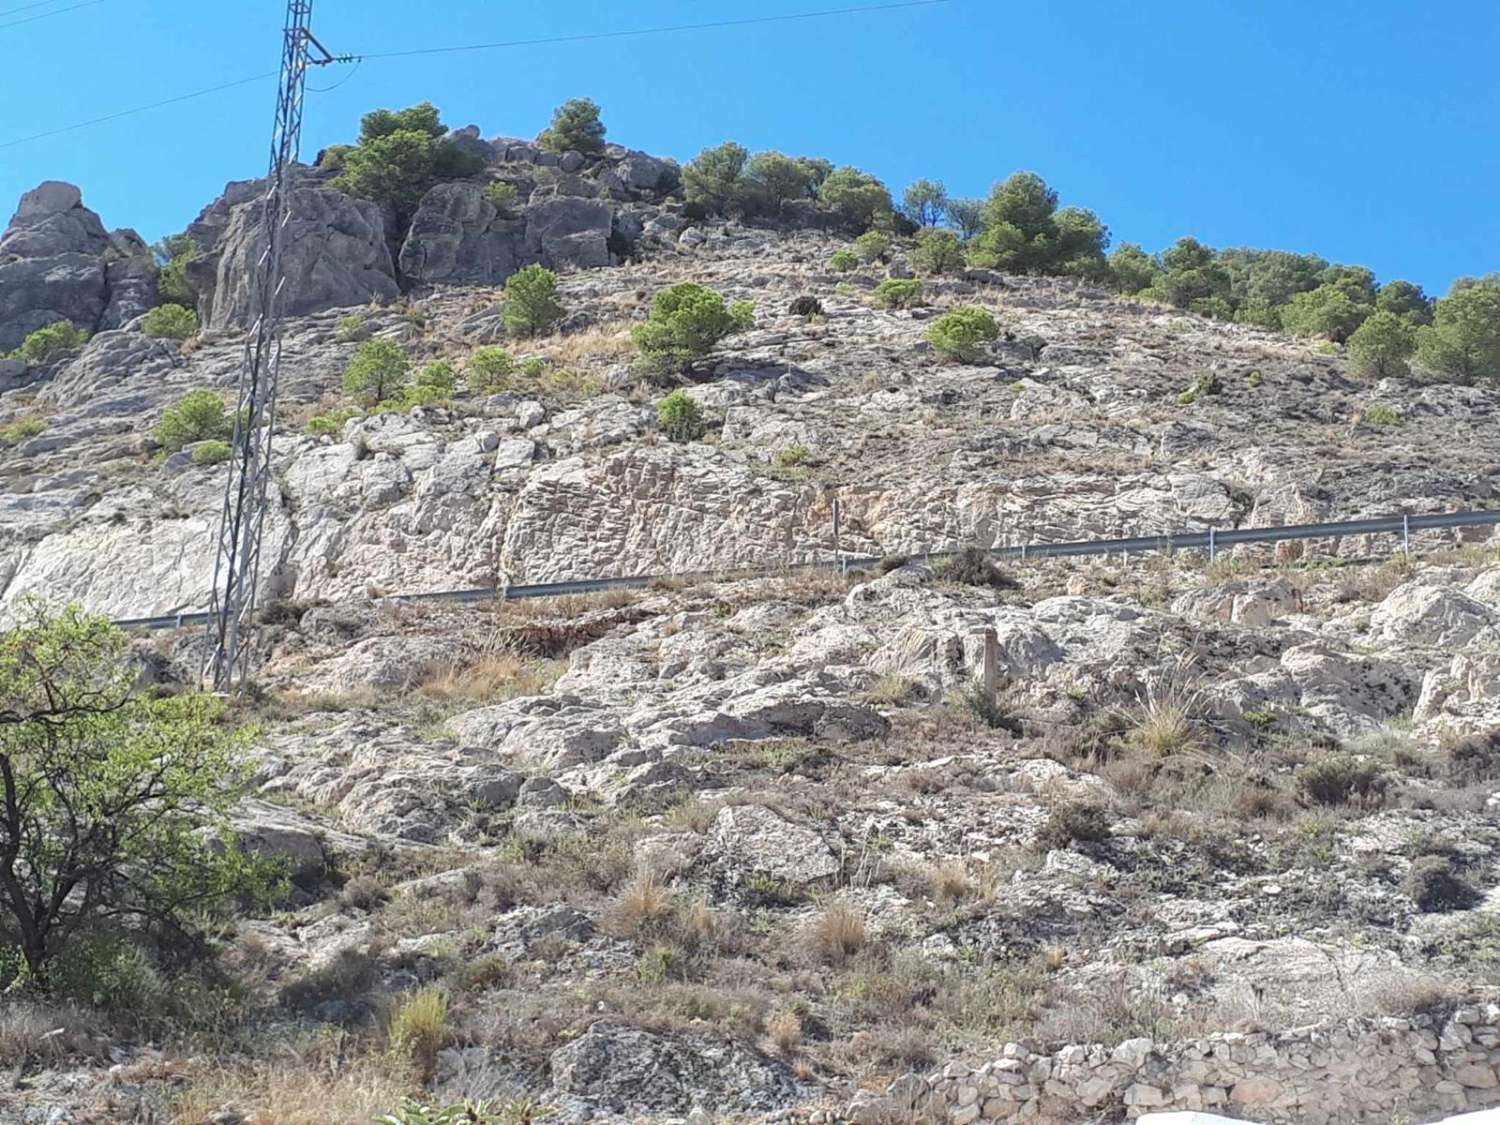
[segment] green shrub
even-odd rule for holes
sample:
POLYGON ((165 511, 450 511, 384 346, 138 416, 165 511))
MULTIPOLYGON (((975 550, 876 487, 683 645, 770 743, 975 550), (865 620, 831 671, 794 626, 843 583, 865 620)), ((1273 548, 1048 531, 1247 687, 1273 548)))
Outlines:
POLYGON ((1342 343, 1348 340, 1373 309, 1368 305, 1357 303, 1346 290, 1335 285, 1325 284, 1314 290, 1295 294, 1281 312, 1282 326, 1294 335, 1323 337, 1335 343, 1342 343))
POLYGON ((892 244, 890 236, 882 231, 871 230, 856 238, 853 245, 854 253, 862 263, 869 264, 886 260, 889 256, 892 244))
POLYGON ((1109 273, 1104 253, 1109 241, 1109 231, 1092 211, 1079 208, 1058 208, 1058 196, 1038 174, 1019 171, 994 189, 984 208, 984 232, 973 240, 970 261, 978 267, 1101 278, 1109 273))
POLYGON ((193 310, 177 304, 164 304, 149 311, 143 319, 142 330, 147 337, 160 339, 185 340, 197 333, 199 325, 197 315, 193 310))
POLYGON ((117 936, 102 935, 87 938, 65 950, 50 968, 48 986, 51 993, 112 1013, 145 1015, 163 1003, 166 985, 151 960, 142 949, 117 936))
POLYGON ((592 99, 570 99, 555 110, 549 127, 536 138, 539 146, 548 151, 560 153, 574 151, 587 155, 600 155, 604 150, 606 130, 602 122, 600 108, 592 99))
POLYGON ((17 419, 0 430, 0 444, 15 446, 46 431, 47 423, 42 419, 34 415, 17 419))
POLYGON ((477 350, 470 356, 467 366, 467 380, 471 389, 478 393, 493 394, 509 389, 511 378, 516 370, 516 362, 508 351, 497 347, 485 347, 477 350))
POLYGON ((387 409, 408 411, 417 407, 438 405, 449 402, 456 390, 458 376, 451 365, 445 362, 438 361, 426 365, 417 375, 411 384, 402 388, 398 398, 381 406, 387 409))
POLYGON ((1389 779, 1378 763, 1361 759, 1349 753, 1333 753, 1319 761, 1301 767, 1295 774, 1295 786, 1306 801, 1327 806, 1334 806, 1352 803, 1377 804, 1384 795, 1389 779))
POLYGON ((750 157, 748 150, 733 141, 714 147, 705 149, 684 168, 682 178, 684 192, 689 203, 721 215, 743 210, 746 200, 745 169, 750 157))
POLYGON ((949 230, 927 229, 918 233, 916 247, 912 254, 913 265, 922 272, 934 275, 960 273, 966 266, 966 259, 962 244, 955 233, 949 230))
POLYGON ((893 216, 893 203, 889 191, 878 179, 853 167, 844 167, 830 173, 819 188, 818 201, 821 206, 837 216, 852 229, 862 231, 878 225, 888 226, 893 216))
POLYGON ((857 268, 860 263, 859 257, 849 249, 839 249, 829 259, 829 267, 838 272, 847 272, 857 268))
POLYGON ((941 182, 923 178, 916 181, 909 186, 903 195, 901 212, 911 222, 920 227, 934 228, 938 226, 947 214, 949 202, 947 190, 941 182))
POLYGON ((821 172, 818 162, 790 157, 778 152, 769 151, 756 154, 745 167, 743 183, 743 197, 748 209, 773 214, 781 214, 791 202, 814 199, 821 172))
POLYGON ((232 457, 232 448, 229 443, 221 440, 211 440, 197 443, 193 449, 191 459, 194 465, 212 465, 227 462, 232 457))
POLYGON ((987 345, 1000 336, 1000 329, 992 314, 980 308, 970 307, 956 310, 942 317, 933 324, 928 333, 928 340, 940 353, 966 363, 975 362, 983 357, 987 345))
POLYGON ((462 178, 476 173, 484 163, 451 141, 441 139, 447 131, 432 103, 423 103, 401 111, 375 110, 362 118, 360 143, 342 154, 339 176, 330 183, 335 189, 391 207, 395 211, 398 229, 406 226, 425 192, 441 179, 462 178))
POLYGON ((754 323, 753 305, 740 301, 729 307, 718 292, 693 283, 680 283, 657 293, 649 320, 632 328, 633 342, 649 364, 662 369, 682 368, 709 353, 716 344, 729 335, 749 329, 754 323))
POLYGON ((335 338, 338 343, 352 343, 361 341, 367 338, 369 334, 369 325, 368 318, 362 314, 351 314, 340 319, 336 327, 335 338))
POLYGON ((874 300, 879 307, 887 309, 907 309, 921 304, 923 297, 923 286, 921 281, 914 279, 905 279, 889 278, 879 283, 874 292, 874 300))
POLYGON ((175 452, 190 444, 203 441, 222 440, 233 434, 233 419, 219 394, 205 389, 190 392, 181 399, 177 405, 166 410, 154 430, 154 437, 158 445, 169 452, 175 452))
POLYGON ((353 407, 343 407, 324 415, 317 415, 309 419, 305 428, 307 433, 312 436, 340 436, 348 420, 358 415, 360 411, 353 407))
POLYGON ((1433 913, 1466 910, 1478 904, 1484 897, 1455 870, 1451 858, 1431 854, 1413 860, 1405 882, 1405 891, 1423 913, 1433 913))
POLYGON ((658 419, 663 430, 670 440, 677 442, 691 442, 702 437, 706 429, 701 407, 696 400, 683 391, 675 391, 664 398, 658 405, 658 419))
POLYGON ((1399 411, 1384 405, 1375 405, 1365 409, 1360 419, 1366 424, 1381 427, 1391 427, 1403 425, 1405 420, 1403 415, 1399 411))
POLYGON ((1199 374, 1192 387, 1182 393, 1177 400, 1183 405, 1190 405, 1202 398, 1217 395, 1222 392, 1222 385, 1216 373, 1212 371, 1206 371, 1199 374))
POLYGON ((425 1080, 435 1069, 437 1054, 447 1037, 448 997, 438 990, 425 990, 413 994, 400 1001, 391 1016, 388 1031, 388 1042, 392 1056, 411 1065, 425 1080))
POLYGON ((539 265, 533 264, 513 273, 505 285, 502 315, 507 331, 516 336, 533 337, 551 332, 563 315, 564 310, 557 297, 557 274, 539 265))
POLYGON ((774 458, 774 462, 778 467, 787 468, 802 465, 810 459, 810 452, 805 446, 793 446, 778 451, 774 458))
POLYGON ((548 364, 546 360, 540 357, 529 357, 519 363, 517 370, 522 377, 531 380, 537 380, 542 378, 547 374, 548 364))
POLYGON ((1417 357, 1425 368, 1458 379, 1488 378, 1500 380, 1500 274, 1492 274, 1480 279, 1464 278, 1456 281, 1447 296, 1436 303, 1433 324, 1420 332, 1417 357))
POLYGON ((89 338, 88 333, 78 328, 71 321, 61 320, 34 331, 25 339, 18 351, 17 356, 29 365, 37 366, 51 362, 81 349, 89 338))
POLYGON ((196 302, 196 294, 187 276, 187 265, 201 256, 201 250, 193 239, 183 233, 163 239, 153 246, 153 253, 159 266, 158 281, 158 294, 161 301, 190 306, 196 302))
POLYGON ((1408 359, 1416 349, 1417 331, 1413 325, 1393 311, 1375 311, 1349 336, 1348 347, 1351 373, 1368 378, 1405 377, 1410 373, 1408 359))
POLYGON ((517 190, 513 185, 499 180, 490 184, 485 188, 484 197, 499 213, 506 214, 516 207, 519 198, 517 190))
POLYGON ((962 240, 966 242, 979 236, 985 230, 985 201, 976 199, 949 200, 947 207, 947 219, 957 232, 962 240))
POLYGON ((375 339, 362 344, 343 375, 342 384, 345 393, 369 406, 394 397, 407 382, 410 372, 410 360, 400 345, 391 340, 375 339))

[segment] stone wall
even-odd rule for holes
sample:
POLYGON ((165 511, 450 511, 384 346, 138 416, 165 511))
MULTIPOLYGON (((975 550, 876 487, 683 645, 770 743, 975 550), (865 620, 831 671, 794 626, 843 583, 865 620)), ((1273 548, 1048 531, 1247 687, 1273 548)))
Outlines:
POLYGON ((1024 1121, 1038 1125, 1076 1125, 1080 1122, 1131 1119, 1156 1110, 1214 1110, 1251 1121, 1319 1125, 1422 1123, 1450 1114, 1500 1105, 1500 1005, 1491 1003, 1457 1008, 1450 1017, 1375 1018, 1301 1028, 1280 1033, 1220 1034, 1201 1040, 1166 1043, 1134 1038, 1113 1048, 1071 1045, 1051 1053, 1037 1053, 1020 1044, 1007 1044, 1000 1058, 974 1069, 957 1061, 929 1079, 910 1074, 896 1080, 884 1094, 858 1098, 847 1114, 856 1123, 1024 1121))

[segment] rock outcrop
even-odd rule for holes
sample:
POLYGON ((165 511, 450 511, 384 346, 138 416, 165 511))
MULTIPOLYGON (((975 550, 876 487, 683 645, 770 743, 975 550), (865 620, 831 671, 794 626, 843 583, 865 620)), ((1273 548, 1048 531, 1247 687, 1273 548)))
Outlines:
POLYGON ((0 240, 0 353, 15 348, 33 331, 64 319, 89 333, 119 327, 150 309, 156 302, 156 270, 149 247, 133 230, 107 232, 97 214, 83 205, 81 191, 71 184, 50 180, 25 194, 0 240))

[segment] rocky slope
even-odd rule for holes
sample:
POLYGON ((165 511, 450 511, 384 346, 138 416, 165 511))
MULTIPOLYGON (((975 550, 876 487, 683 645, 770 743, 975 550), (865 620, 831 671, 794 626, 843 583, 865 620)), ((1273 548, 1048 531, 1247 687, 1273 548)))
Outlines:
MULTIPOLYGON (((330 1052, 327 1028, 346 1027, 357 1044, 399 993, 437 983, 453 997, 448 1039, 431 1075, 431 1097, 534 1101, 574 1120, 909 1114, 918 1075, 962 1056, 992 1077, 1071 1045, 1171 1041, 1356 1018, 1401 1017, 1448 1053, 1411 1063, 1420 1085, 1454 1084, 1430 1104, 1398 1090, 1369 1103, 1418 1116, 1492 1103, 1496 1062, 1467 1013, 1494 998, 1500 874, 1500 566, 1488 539, 1424 535, 1419 563, 1392 558, 1390 541, 1311 543, 1299 552, 1026 566, 1009 586, 923 564, 922 552, 968 545, 1483 507, 1500 485, 1495 391, 1427 382, 1359 383, 1317 345, 1175 313, 1062 282, 978 273, 927 281, 928 306, 885 312, 869 296, 889 266, 833 275, 825 263, 844 238, 805 215, 776 230, 684 219, 671 164, 621 150, 594 164, 494 141, 491 174, 524 188, 516 214, 500 216, 473 183, 436 187, 393 254, 383 216, 306 175, 298 190, 277 503, 271 515, 256 792, 240 816, 247 839, 294 862, 297 901, 231 935, 228 958, 256 1000, 250 1032, 209 1054, 144 1038, 91 1047, 83 1032, 0 1101, 29 1120, 366 1120, 401 1093, 352 1047, 330 1052), (495 284, 529 260, 560 267, 568 317, 558 335, 514 346, 551 366, 517 391, 348 422, 338 437, 307 437, 300 423, 335 404, 354 314, 418 358, 463 359, 500 336, 495 284), (687 386, 715 424, 703 442, 668 443, 655 422, 660 388, 631 374, 629 332, 660 287, 687 278, 756 304, 758 327, 729 340, 687 386), (829 560, 835 497, 847 552, 914 556, 879 573, 676 584, 605 598, 444 608, 385 595, 518 582, 829 560), (924 342, 929 319, 954 303, 990 307, 1010 332, 981 365, 951 365, 924 342), (1000 697, 975 697, 987 629, 998 642, 1000 697), (271 1041, 294 1044, 296 1082, 279 1084, 271 1041), (285 1086, 309 1089, 325 1116, 302 1115, 285 1086), (789 311, 802 295, 822 303, 813 318, 789 311)), ((0 425, 36 416, 46 428, 0 454, 0 607, 32 594, 127 618, 205 605, 222 468, 153 457, 149 427, 189 389, 231 387, 237 369, 244 262, 254 255, 254 186, 238 185, 198 219, 201 337, 186 346, 145 338, 134 314, 79 307, 95 336, 76 358, 0 380, 0 425)), ((1038 1081, 1032 1120, 1104 1120, 1213 1099, 1153 1073, 1141 1063, 1038 1081)), ((12 222, 7 270, 53 271, 53 229, 107 257, 74 194, 48 186, 12 222)), ((1282 1081, 1237 1107, 1264 1120, 1312 1120, 1313 1095, 1282 1081)), ((187 633, 151 640, 162 681, 190 681, 200 639, 187 633)), ((978 1119, 962 1069, 951 1074, 951 1120, 978 1119)), ((1316 1101, 1318 1120, 1360 1120, 1365 1107, 1316 1101)))

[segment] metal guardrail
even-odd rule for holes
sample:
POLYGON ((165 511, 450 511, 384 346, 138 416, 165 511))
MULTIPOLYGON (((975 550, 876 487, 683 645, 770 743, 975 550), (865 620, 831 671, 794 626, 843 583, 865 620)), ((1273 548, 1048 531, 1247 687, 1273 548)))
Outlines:
MULTIPOLYGON (((1026 561, 1034 559, 1206 549, 1212 559, 1220 548, 1244 544, 1376 534, 1401 534, 1403 550, 1410 551, 1410 533, 1428 530, 1500 525, 1500 511, 1468 511, 1262 528, 1236 528, 1117 539, 1033 544, 991 548, 993 558, 1026 561)), ((590 579, 437 592, 390 595, 381 600, 396 602, 434 601, 463 603, 493 600, 520 600, 644 588, 658 581, 701 581, 864 567, 881 561, 877 556, 840 555, 834 560, 781 566, 590 579)), ((206 624, 211 616, 204 611, 115 621, 121 628, 164 629, 206 624)), ((940 559, 954 556, 955 551, 925 553, 924 558, 940 559)))

